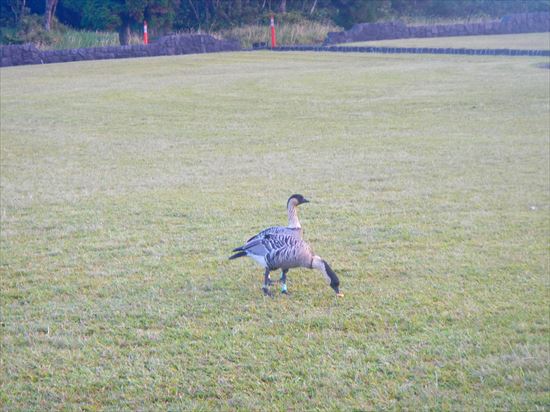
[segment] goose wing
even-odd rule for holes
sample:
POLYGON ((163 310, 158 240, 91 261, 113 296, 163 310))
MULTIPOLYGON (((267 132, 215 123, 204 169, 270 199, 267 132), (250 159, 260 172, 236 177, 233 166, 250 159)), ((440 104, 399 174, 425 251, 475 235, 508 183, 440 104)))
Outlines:
POLYGON ((263 230, 249 239, 248 239, 247 243, 253 240, 257 239, 264 238, 269 235, 274 235, 283 234, 295 236, 300 236, 301 228, 292 228, 280 226, 274 226, 263 230))
POLYGON ((252 239, 239 249, 245 252, 249 256, 254 258, 259 261, 265 262, 265 266, 271 269, 282 268, 288 268, 308 265, 312 255, 309 245, 300 238, 293 232, 288 232, 267 233, 262 237, 256 237, 252 239))
POLYGON ((299 237, 294 234, 288 234, 280 233, 273 235, 269 235, 268 239, 271 249, 266 258, 266 262, 268 262, 271 267, 286 269, 294 267, 307 266, 311 263, 312 252, 309 245, 299 237))

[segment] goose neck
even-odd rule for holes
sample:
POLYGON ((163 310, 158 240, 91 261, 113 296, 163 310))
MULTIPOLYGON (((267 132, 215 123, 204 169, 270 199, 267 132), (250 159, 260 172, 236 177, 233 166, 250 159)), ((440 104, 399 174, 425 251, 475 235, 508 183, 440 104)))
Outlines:
POLYGON ((288 208, 288 226, 292 228, 301 228, 301 225, 298 218, 297 209, 295 205, 289 203, 288 208))

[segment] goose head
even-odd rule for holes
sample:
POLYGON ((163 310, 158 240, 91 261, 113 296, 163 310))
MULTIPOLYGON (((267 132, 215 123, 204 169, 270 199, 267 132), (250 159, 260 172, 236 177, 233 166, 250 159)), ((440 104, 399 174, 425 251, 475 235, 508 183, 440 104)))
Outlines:
POLYGON ((294 195, 290 196, 287 202, 287 207, 291 207, 289 206, 295 207, 299 205, 304 203, 308 203, 309 201, 300 194, 292 194, 294 195))

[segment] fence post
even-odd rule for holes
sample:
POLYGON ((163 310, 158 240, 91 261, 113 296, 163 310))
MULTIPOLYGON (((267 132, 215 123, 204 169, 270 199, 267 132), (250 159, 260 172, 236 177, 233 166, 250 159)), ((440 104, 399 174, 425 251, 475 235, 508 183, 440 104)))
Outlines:
POLYGON ((271 28, 271 48, 275 48, 276 46, 276 35, 274 23, 274 17, 272 14, 271 16, 270 24, 271 28))
POLYGON ((143 41, 146 46, 148 43, 148 36, 147 27, 147 23, 148 22, 144 21, 143 32, 143 41))

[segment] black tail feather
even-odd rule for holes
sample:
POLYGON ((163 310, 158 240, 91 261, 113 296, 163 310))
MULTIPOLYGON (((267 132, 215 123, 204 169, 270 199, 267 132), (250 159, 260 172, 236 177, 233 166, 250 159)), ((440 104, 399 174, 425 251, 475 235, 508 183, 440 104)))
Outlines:
POLYGON ((235 252, 244 250, 242 246, 240 247, 238 247, 232 250, 232 252, 235 252))
POLYGON ((244 251, 241 251, 229 257, 230 260, 245 256, 248 254, 244 251))

